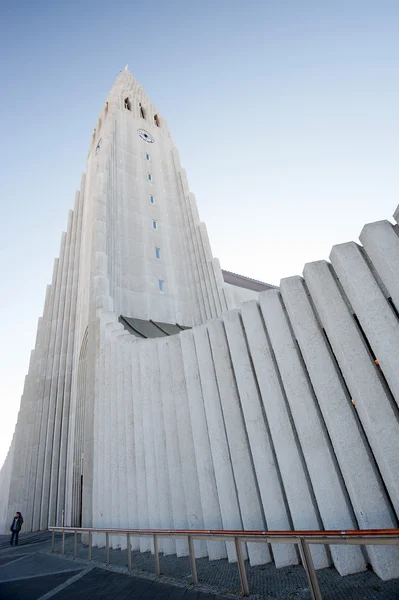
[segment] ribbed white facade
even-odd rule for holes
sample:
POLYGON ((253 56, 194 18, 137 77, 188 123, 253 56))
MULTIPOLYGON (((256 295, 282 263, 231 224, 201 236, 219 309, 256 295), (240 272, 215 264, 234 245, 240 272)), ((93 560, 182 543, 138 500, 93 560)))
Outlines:
MULTIPOLYGON (((0 475, 0 523, 5 530, 15 510, 23 512, 26 530, 39 530, 60 522, 64 510, 66 524, 106 527, 240 529, 344 529, 397 527, 399 508, 399 227, 383 221, 365 226, 361 234, 362 247, 352 242, 333 247, 329 260, 306 264, 303 277, 282 279, 280 289, 262 292, 258 299, 236 305, 249 294, 224 283, 219 263, 213 258, 208 238, 165 122, 128 71, 122 71, 109 95, 91 141, 86 172, 69 218, 39 324, 12 445, 0 475), (121 316, 191 327, 177 335, 139 340, 118 321, 121 316)), ((365 554, 356 546, 312 547, 316 569, 333 564, 342 575, 364 570, 368 561, 381 579, 399 577, 399 549, 374 545, 365 554)), ((246 552, 252 565, 274 561, 278 567, 300 561, 291 545, 247 545, 246 552)), ((235 560, 235 549, 223 543, 196 543, 196 555, 235 560)), ((184 541, 161 540, 161 551, 183 555, 189 551, 184 541)), ((150 549, 147 538, 131 542, 143 551, 150 549)))

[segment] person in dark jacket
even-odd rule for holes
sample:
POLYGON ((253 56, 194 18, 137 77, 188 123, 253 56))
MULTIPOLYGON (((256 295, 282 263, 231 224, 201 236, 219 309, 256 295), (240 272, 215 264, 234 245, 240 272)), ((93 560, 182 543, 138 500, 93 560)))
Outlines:
POLYGON ((23 519, 21 513, 17 511, 10 528, 11 534, 11 540, 10 544, 12 547, 14 538, 15 538, 15 545, 19 544, 18 543, 18 537, 23 523, 23 519))

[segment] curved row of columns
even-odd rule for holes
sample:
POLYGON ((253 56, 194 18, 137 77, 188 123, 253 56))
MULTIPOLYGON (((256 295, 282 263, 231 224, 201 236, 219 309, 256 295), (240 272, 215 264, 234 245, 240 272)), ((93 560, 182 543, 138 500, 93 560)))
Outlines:
MULTIPOLYGON (((201 289, 206 278, 209 305, 201 301, 207 323, 169 338, 139 341, 124 330, 114 312, 97 308, 95 353, 93 479, 93 526, 106 527, 241 529, 339 529, 396 527, 399 513, 399 317, 399 240, 396 226, 384 221, 365 226, 360 237, 363 247, 352 242, 333 247, 329 260, 306 264, 303 276, 281 280, 280 290, 265 291, 258 300, 208 320, 225 309, 203 232, 191 248, 206 271, 196 274, 201 289)), ((79 380, 74 342, 82 212, 82 202, 78 194, 47 293, 43 316, 39 321, 35 350, 32 354, 13 443, 0 475, 3 494, 0 516, 4 525, 16 506, 24 513, 27 529, 40 529, 58 520, 72 481, 76 515, 79 484, 70 476, 82 451, 85 389, 84 373, 77 383, 77 396, 70 408, 72 370, 79 380)), ((381 578, 399 577, 398 549, 375 546, 363 553, 358 547, 315 547, 312 551, 316 569, 333 564, 341 574, 364 570, 368 561, 381 578)), ((293 547, 282 545, 264 547, 248 544, 246 551, 252 565, 274 561, 277 567, 297 563, 299 559, 293 547)), ((230 544, 195 542, 196 555, 235 560, 235 550, 230 544)), ((188 554, 186 541, 162 540, 163 553, 188 554)), ((149 538, 131 541, 141 552, 150 549, 149 538)))
MULTIPOLYGON (((139 341, 123 330, 113 312, 101 312, 98 321, 100 345, 100 384, 94 424, 95 451, 93 527, 236 529, 343 529, 396 527, 399 513, 398 473, 399 469, 399 355, 398 282, 399 246, 396 228, 386 221, 365 226, 362 234, 363 248, 352 242, 333 247, 330 264, 324 261, 306 264, 303 276, 283 279, 279 290, 265 291, 259 298, 191 330, 166 338, 139 341)), ((369 561, 380 578, 399 577, 399 549, 380 546, 368 547, 365 554, 358 546, 313 547, 312 554, 316 569, 333 564, 341 574, 362 571, 369 561)), ((247 544, 247 554, 252 565, 274 561, 277 567, 297 563, 299 559, 293 547, 279 544, 269 548, 247 544)), ((196 545, 196 555, 235 560, 234 547, 203 542, 196 545)), ((185 541, 164 540, 161 550, 166 553, 188 554, 185 541)), ((150 549, 149 539, 132 542, 143 551, 150 549)))

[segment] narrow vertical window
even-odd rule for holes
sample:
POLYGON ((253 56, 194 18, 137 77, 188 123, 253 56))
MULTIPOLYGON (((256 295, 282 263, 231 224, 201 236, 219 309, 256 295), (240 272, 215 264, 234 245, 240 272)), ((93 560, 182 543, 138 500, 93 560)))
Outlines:
POLYGON ((139 109, 140 117, 144 119, 145 119, 145 113, 144 109, 141 104, 140 102, 139 105, 139 109))
POLYGON ((158 280, 159 291, 162 292, 164 292, 164 281, 162 280, 158 280))
POLYGON ((156 220, 154 220, 153 219, 152 224, 154 230, 158 229, 158 224, 156 220))
POLYGON ((147 173, 147 177, 148 181, 152 181, 152 175, 151 173, 147 173))
POLYGON ((124 105, 125 109, 129 110, 130 112, 131 110, 131 103, 128 97, 124 99, 124 105))
POLYGON ((159 118, 157 114, 155 114, 154 117, 154 122, 157 127, 161 127, 160 126, 159 118))
POLYGON ((151 158, 149 153, 146 153, 145 156, 146 160, 148 160, 148 162, 151 158))
POLYGON ((155 204, 155 197, 153 195, 149 195, 149 199, 151 204, 155 204))
POLYGON ((161 258, 161 253, 160 248, 155 248, 155 250, 156 258, 159 259, 161 258))

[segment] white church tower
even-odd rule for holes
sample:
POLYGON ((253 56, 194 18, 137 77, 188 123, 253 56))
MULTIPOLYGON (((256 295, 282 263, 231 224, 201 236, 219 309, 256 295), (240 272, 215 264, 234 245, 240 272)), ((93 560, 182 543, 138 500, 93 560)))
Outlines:
MULTIPOLYGON (((353 242, 333 247, 329 260, 306 264, 302 277, 283 278, 279 289, 223 270, 212 254, 205 226, 201 221, 165 120, 127 69, 120 73, 105 102, 91 139, 86 169, 54 267, 25 383, 18 420, 9 453, 0 474, 0 527, 6 531, 15 509, 23 512, 25 531, 35 531, 62 524, 120 528, 301 530, 397 528, 399 512, 399 279, 399 239, 396 228, 388 220, 366 225, 360 236, 363 247, 353 242)), ((333 564, 341 575, 364 570, 368 562, 382 579, 399 577, 399 549, 380 546, 367 547, 367 556, 356 546, 312 547, 316 569, 333 564)), ((252 565, 274 561, 277 567, 298 563, 299 557, 290 545, 247 544, 246 554, 252 565)), ((235 551, 223 542, 196 545, 196 555, 235 560, 235 551)), ((188 554, 185 541, 162 540, 161 552, 188 554)), ((148 540, 132 540, 133 548, 149 550, 148 540)), ((127 544, 115 538, 113 544, 127 544)))
MULTIPOLYGON (((220 265, 213 259, 205 227, 199 220, 195 199, 191 194, 165 119, 157 110, 131 74, 125 69, 120 74, 107 99, 94 132, 88 158, 85 196, 89 201, 83 218, 84 238, 86 244, 95 244, 95 249, 89 246, 82 252, 96 261, 96 274, 103 277, 97 293, 109 295, 113 301, 113 310, 119 314, 169 323, 177 323, 191 327, 221 314, 227 308, 220 265)), ((94 266, 92 262, 84 267, 93 274, 94 266)))
MULTIPOLYGON (((60 256, 55 262, 52 282, 47 291, 44 313, 39 322, 37 341, 26 382, 14 444, 18 449, 14 464, 21 459, 25 475, 13 471, 9 500, 22 506, 26 529, 42 529, 53 523, 60 523, 62 511, 75 523, 81 520, 81 509, 86 510, 85 522, 91 519, 90 501, 92 473, 95 363, 96 351, 96 330, 99 312, 108 311, 118 317, 129 327, 126 317, 173 326, 179 331, 221 315, 224 310, 235 305, 240 288, 224 283, 219 263, 212 255, 205 225, 200 222, 194 196, 190 191, 166 122, 126 67, 119 75, 106 100, 91 138, 86 171, 69 217, 67 231, 62 238, 60 256), (25 463, 27 449, 32 447, 32 457, 25 463), (31 437, 26 439, 26 426, 31 437)), ((256 291, 243 290, 255 297, 256 291)))

